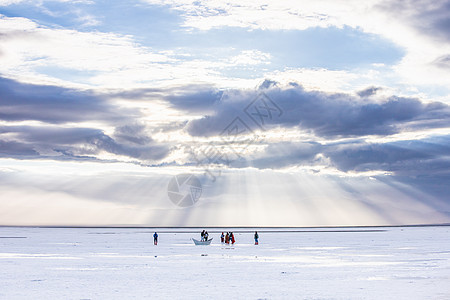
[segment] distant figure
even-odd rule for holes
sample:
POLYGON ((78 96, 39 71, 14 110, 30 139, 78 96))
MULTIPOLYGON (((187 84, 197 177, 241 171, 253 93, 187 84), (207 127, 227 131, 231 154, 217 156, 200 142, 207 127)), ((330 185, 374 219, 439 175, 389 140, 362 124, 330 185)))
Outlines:
POLYGON ((221 243, 224 243, 225 239, 224 233, 222 232, 220 239, 221 237, 221 243))
POLYGON ((208 241, 209 233, 206 231, 205 230, 204 236, 204 240, 207 241, 208 241))
POLYGON ((232 244, 234 245, 235 241, 234 235, 231 231, 230 235, 230 239, 232 244))
POLYGON ((229 244, 230 240, 229 239, 229 234, 227 231, 225 238, 225 243, 228 244, 229 244))
POLYGON ((156 231, 153 236, 154 240, 154 245, 157 245, 158 241, 158 235, 156 231))
POLYGON ((257 232, 258 231, 255 231, 254 237, 255 243, 255 245, 258 245, 258 242, 259 236, 257 232))
POLYGON ((204 241, 205 239, 205 231, 204 229, 201 233, 201 241, 204 241))

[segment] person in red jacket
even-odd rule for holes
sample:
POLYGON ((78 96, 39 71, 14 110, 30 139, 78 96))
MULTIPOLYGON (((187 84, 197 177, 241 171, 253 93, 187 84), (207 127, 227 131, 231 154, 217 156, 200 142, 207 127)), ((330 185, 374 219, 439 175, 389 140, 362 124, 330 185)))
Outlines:
POLYGON ((221 237, 221 243, 224 243, 225 239, 224 233, 222 232, 220 239, 221 237))
POLYGON ((234 234, 231 232, 230 235, 230 239, 232 244, 236 243, 235 242, 234 234))

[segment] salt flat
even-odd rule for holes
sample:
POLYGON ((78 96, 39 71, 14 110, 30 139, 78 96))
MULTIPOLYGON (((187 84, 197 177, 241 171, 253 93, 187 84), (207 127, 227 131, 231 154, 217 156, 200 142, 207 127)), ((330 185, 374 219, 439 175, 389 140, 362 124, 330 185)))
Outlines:
POLYGON ((233 247, 220 244, 218 229, 209 229, 210 236, 214 238, 212 246, 195 246, 189 238, 199 238, 199 231, 192 229, 158 229, 160 243, 154 247, 152 240, 153 228, 52 228, 6 227, 0 228, 0 299, 140 299, 144 298, 175 299, 203 299, 207 298, 228 299, 450 299, 450 227, 434 227, 297 229, 301 232, 288 231, 276 232, 259 228, 260 242, 258 246, 253 245, 253 229, 233 229, 237 242, 233 247))

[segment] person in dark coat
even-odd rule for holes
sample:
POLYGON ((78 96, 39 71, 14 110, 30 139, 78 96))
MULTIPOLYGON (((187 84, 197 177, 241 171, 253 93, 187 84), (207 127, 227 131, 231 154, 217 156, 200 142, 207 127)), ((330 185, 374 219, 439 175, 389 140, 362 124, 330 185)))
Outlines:
POLYGON ((221 237, 221 243, 224 243, 225 239, 224 233, 222 232, 220 239, 221 237))
POLYGON ((154 240, 154 245, 157 245, 158 241, 158 235, 156 231, 153 236, 154 240))
POLYGON ((255 245, 258 245, 258 242, 259 236, 257 232, 258 231, 255 231, 254 237, 255 243, 255 245))
POLYGON ((229 234, 227 231, 225 238, 225 243, 228 244, 229 244, 230 240, 229 239, 229 234))

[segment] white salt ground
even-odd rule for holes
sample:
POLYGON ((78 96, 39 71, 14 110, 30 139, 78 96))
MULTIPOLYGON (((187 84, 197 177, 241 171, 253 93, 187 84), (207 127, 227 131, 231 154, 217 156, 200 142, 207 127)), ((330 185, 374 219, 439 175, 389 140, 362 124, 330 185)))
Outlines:
MULTIPOLYGON (((6 227, 0 228, 0 299, 240 299, 450 299, 450 227, 347 228, 343 230, 367 230, 376 229, 382 231, 322 232, 326 229, 303 229, 317 232, 269 232, 259 229, 260 242, 258 246, 253 245, 253 229, 234 229, 237 243, 233 247, 220 244, 220 233, 215 229, 208 230, 214 242, 209 246, 195 246, 189 238, 199 238, 199 231, 191 234, 192 229, 158 229, 160 245, 154 246, 152 239, 153 229, 81 228, 22 228, 6 227)), ((343 228, 334 228, 329 230, 337 231, 343 228)))

